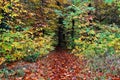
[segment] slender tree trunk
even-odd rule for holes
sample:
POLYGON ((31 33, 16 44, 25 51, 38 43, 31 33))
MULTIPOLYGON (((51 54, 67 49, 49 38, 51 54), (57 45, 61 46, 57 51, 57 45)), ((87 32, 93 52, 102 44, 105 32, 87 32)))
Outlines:
POLYGON ((74 42, 74 32, 75 20, 73 18, 72 23, 72 30, 71 34, 72 40, 72 47, 73 49, 75 45, 74 42))
POLYGON ((61 46, 65 46, 63 45, 64 39, 64 35, 63 31, 64 33, 63 24, 63 18, 59 18, 59 22, 57 22, 61 25, 58 27, 58 46, 63 47, 61 46))

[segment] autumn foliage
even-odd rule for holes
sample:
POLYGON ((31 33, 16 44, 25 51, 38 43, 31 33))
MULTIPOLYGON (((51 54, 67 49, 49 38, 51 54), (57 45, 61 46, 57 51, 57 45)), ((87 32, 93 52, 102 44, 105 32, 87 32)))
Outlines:
POLYGON ((0 0, 0 79, 21 80, 52 80, 102 80, 108 79, 113 80, 119 80, 120 78, 119 73, 120 75, 119 61, 120 63, 120 4, 120 0, 0 0), (20 67, 16 66, 20 61, 20 67), (32 61, 34 63, 28 63, 32 61), (18 67, 19 69, 15 69, 18 67))

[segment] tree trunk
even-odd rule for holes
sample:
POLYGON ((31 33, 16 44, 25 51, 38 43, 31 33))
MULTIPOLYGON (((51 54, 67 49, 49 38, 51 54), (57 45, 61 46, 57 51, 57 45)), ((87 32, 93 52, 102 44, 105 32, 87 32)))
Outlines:
POLYGON ((73 49, 75 45, 74 42, 74 32, 75 20, 72 20, 72 30, 71 34, 72 40, 72 49, 73 49))

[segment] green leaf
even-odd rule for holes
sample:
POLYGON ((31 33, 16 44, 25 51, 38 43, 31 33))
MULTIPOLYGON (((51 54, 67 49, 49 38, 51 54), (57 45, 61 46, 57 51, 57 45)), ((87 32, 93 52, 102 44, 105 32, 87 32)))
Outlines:
POLYGON ((62 11, 61 10, 57 10, 55 9, 54 11, 57 15, 62 16, 63 16, 62 11))
POLYGON ((10 43, 3 43, 2 46, 3 49, 6 50, 11 51, 12 49, 12 47, 10 43))
POLYGON ((93 7, 89 7, 86 9, 93 11, 96 9, 93 7))
POLYGON ((105 3, 111 4, 113 1, 114 0, 105 0, 105 3))

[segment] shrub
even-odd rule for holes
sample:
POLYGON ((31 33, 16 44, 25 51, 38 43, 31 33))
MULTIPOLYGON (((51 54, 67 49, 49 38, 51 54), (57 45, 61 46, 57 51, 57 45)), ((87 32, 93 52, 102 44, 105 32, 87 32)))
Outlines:
POLYGON ((120 51, 119 49, 120 45, 119 46, 120 40, 120 30, 119 32, 118 27, 114 26, 115 27, 111 27, 107 25, 100 25, 102 24, 92 27, 92 26, 87 27, 83 27, 81 28, 80 37, 79 35, 78 39, 75 39, 75 43, 76 45, 74 50, 73 48, 73 52, 76 53, 83 53, 83 54, 92 56, 99 55, 106 55, 110 54, 119 53, 120 51), (100 30, 96 30, 93 28, 98 27, 100 28, 100 30))
POLYGON ((31 54, 25 57, 24 60, 30 62, 35 62, 38 58, 40 55, 39 53, 34 53, 36 54, 31 54))
POLYGON ((27 31, 23 32, 17 32, 7 31, 9 32, 4 32, 4 33, 0 35, 1 38, 0 43, 0 58, 4 58, 7 62, 12 61, 20 60, 24 58, 25 57, 30 56, 28 57, 36 56, 34 57, 35 61, 38 55, 35 53, 40 53, 40 56, 47 54, 50 51, 54 49, 53 44, 53 42, 52 37, 50 37, 46 35, 43 37, 41 36, 33 39, 29 37, 28 33, 25 32, 27 31))

